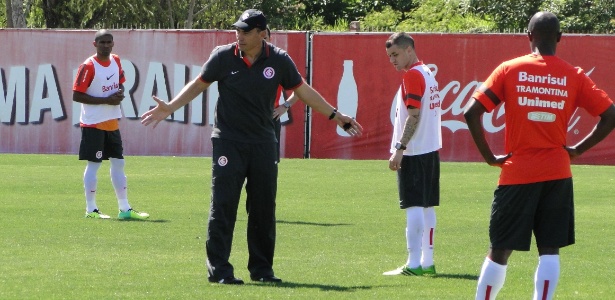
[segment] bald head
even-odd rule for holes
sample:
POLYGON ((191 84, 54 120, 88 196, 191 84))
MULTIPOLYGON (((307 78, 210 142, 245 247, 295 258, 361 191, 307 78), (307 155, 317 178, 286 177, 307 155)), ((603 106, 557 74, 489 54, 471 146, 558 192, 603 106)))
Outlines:
POLYGON ((560 27, 558 18, 552 13, 548 12, 537 12, 531 19, 528 26, 528 31, 535 35, 536 37, 540 37, 542 39, 556 39, 560 33, 560 27))
POLYGON ((537 12, 530 20, 528 27, 528 35, 530 40, 532 51, 537 51, 544 55, 554 55, 557 43, 560 41, 561 36, 559 20, 552 12, 537 12))

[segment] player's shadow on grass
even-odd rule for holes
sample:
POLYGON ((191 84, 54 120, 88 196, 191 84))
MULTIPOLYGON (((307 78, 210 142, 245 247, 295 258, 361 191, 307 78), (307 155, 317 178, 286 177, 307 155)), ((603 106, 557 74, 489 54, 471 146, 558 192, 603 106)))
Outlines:
POLYGON ((445 274, 439 273, 435 276, 432 277, 436 279, 439 278, 456 279, 471 280, 475 281, 478 280, 478 276, 477 275, 465 274, 445 274))
POLYGON ((170 220, 160 219, 147 219, 143 220, 133 219, 116 219, 116 221, 121 222, 140 222, 159 223, 165 223, 170 222, 170 220))
POLYGON ((300 225, 319 226, 325 227, 340 226, 349 226, 353 224, 343 223, 316 223, 312 222, 296 221, 291 221, 277 220, 276 222, 280 224, 300 225))
POLYGON ((318 289, 322 291, 352 292, 359 290, 368 290, 374 288, 370 286, 339 286, 335 285, 315 284, 298 283, 294 282, 284 281, 280 283, 253 283, 253 285, 260 285, 264 287, 289 288, 309 288, 318 289))

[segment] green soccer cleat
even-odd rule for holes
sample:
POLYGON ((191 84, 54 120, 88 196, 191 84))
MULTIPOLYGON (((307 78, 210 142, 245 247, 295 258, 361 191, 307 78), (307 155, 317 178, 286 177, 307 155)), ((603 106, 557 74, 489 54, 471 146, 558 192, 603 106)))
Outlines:
POLYGON ((423 274, 423 270, 421 267, 415 268, 411 268, 404 266, 403 266, 391 271, 384 272, 383 275, 388 276, 404 275, 405 276, 422 276, 423 274))
POLYGON ((422 273, 425 275, 436 275, 436 270, 435 265, 432 265, 428 267, 422 267, 422 273))
POLYGON ((118 214, 118 219, 126 220, 130 219, 137 220, 144 220, 148 218, 149 218, 149 214, 144 212, 138 212, 131 208, 127 211, 120 211, 118 214))
POLYGON ((89 213, 87 212, 86 211, 85 218, 104 219, 110 219, 110 216, 108 215, 103 214, 97 209, 96 209, 93 211, 89 213))

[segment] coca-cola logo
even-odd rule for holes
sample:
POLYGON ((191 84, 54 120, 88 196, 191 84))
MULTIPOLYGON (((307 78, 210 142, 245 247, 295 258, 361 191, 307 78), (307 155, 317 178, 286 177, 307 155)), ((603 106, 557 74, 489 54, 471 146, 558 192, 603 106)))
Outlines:
MULTIPOLYGON (((473 93, 482 83, 478 81, 472 81, 464 86, 463 87, 459 81, 450 81, 444 88, 440 89, 440 95, 443 100, 442 109, 442 126, 447 128, 453 132, 463 129, 467 130, 468 128, 463 117, 463 113, 473 93), (455 97, 452 103, 447 99, 455 97)), ((504 129, 504 106, 500 105, 491 112, 484 114, 482 119, 484 130, 490 133, 495 133, 504 129)))

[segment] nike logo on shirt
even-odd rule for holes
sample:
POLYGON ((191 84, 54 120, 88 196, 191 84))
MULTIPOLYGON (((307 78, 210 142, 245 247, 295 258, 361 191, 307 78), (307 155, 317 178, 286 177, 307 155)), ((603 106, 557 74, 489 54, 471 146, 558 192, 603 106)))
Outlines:
POLYGON ((111 75, 106 78, 108 80, 114 76, 115 74, 115 73, 111 75))
POLYGON ((231 74, 232 75, 236 74, 240 71, 232 71, 231 74))

